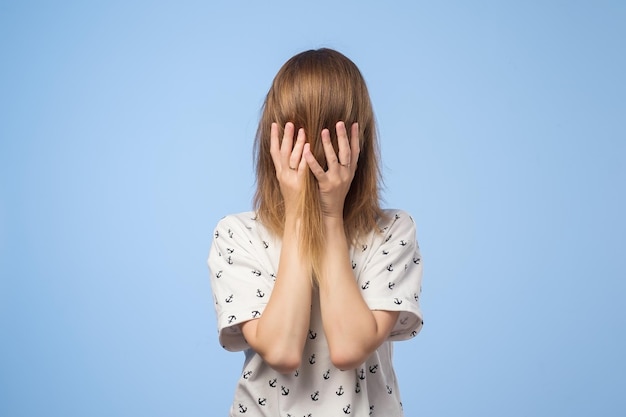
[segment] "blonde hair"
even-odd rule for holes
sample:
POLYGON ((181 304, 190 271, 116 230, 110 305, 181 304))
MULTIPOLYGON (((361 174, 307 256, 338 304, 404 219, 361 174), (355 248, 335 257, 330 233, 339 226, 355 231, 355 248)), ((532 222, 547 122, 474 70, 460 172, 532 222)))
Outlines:
MULTIPOLYGON (((343 217, 346 236, 350 244, 355 244, 359 236, 368 233, 376 228, 376 219, 382 216, 379 194, 381 180, 379 153, 373 109, 365 82, 357 66, 345 56, 334 50, 324 48, 300 53, 288 60, 279 70, 265 99, 255 141, 255 161, 257 186, 254 198, 254 206, 260 220, 273 234, 282 235, 284 226, 284 204, 270 152, 270 129, 273 122, 278 123, 280 139, 286 122, 293 122, 296 130, 303 127, 312 153, 325 170, 326 164, 321 138, 321 130, 328 127, 335 151, 337 151, 337 138, 335 126, 338 121, 344 121, 349 132, 354 121, 359 123, 360 152, 356 172, 345 200, 343 217)), ((312 172, 308 171, 299 207, 299 216, 301 220, 300 247, 301 255, 310 263, 313 280, 321 271, 321 259, 325 240, 318 183, 312 172)))

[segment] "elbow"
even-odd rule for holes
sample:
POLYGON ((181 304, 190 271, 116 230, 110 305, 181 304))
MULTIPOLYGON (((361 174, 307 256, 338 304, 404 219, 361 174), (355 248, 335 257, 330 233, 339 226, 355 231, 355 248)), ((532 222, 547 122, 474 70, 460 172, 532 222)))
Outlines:
POLYGON ((278 372, 282 374, 288 374, 293 372, 298 369, 301 363, 301 355, 299 356, 292 353, 272 352, 262 356, 265 362, 273 369, 278 372))
POLYGON ((330 356, 331 361, 335 367, 343 371, 346 371, 355 369, 362 365, 367 359, 371 353, 367 349, 349 348, 344 348, 342 349, 331 349, 330 356))
POLYGON ((257 319, 246 323, 251 323, 252 327, 249 326, 242 329, 249 345, 263 360, 268 365, 276 371, 282 374, 287 374, 296 370, 301 364, 304 341, 298 344, 290 343, 284 340, 279 340, 275 337, 267 337, 261 338, 257 336, 256 329, 257 319))

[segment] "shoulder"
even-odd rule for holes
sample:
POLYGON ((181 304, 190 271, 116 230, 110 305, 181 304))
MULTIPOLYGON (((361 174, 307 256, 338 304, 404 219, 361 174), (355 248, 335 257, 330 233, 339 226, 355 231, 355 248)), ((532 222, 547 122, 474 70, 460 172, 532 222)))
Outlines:
POLYGON ((257 219, 256 213, 252 211, 230 214, 225 216, 219 220, 215 228, 215 238, 219 238, 221 235, 225 234, 232 238, 238 236, 252 234, 260 230, 264 229, 261 223, 257 219))
POLYGON ((255 212, 251 211, 246 211, 248 212, 243 212, 231 214, 226 215, 219 220, 217 224, 217 228, 221 228, 231 226, 244 226, 248 224, 256 222, 257 217, 255 212))
POLYGON ((412 216, 406 211, 399 209, 393 209, 389 208, 387 209, 383 209, 383 215, 376 220, 381 234, 386 235, 395 231, 399 231, 403 230, 415 233, 415 222, 412 216))
POLYGON ((256 213, 251 211, 232 214, 230 214, 219 220, 214 230, 213 237, 214 244, 219 246, 226 245, 235 245, 247 247, 255 242, 267 240, 267 230, 258 219, 256 213))
POLYGON ((356 241, 356 246, 364 256, 368 250, 378 254, 378 249, 385 247, 382 253, 387 255, 388 251, 387 247, 397 244, 405 246, 407 250, 416 245, 416 228, 415 223, 411 215, 404 210, 388 208, 390 209, 383 209, 382 214, 376 221, 376 228, 366 235, 356 241))

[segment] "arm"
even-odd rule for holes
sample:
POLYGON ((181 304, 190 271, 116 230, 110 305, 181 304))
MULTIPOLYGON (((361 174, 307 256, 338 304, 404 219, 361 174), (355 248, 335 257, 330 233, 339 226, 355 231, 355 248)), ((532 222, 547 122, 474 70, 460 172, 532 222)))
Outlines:
POLYGON ((305 137, 302 129, 298 134, 297 142, 293 145, 294 124, 288 123, 285 127, 285 133, 280 148, 278 142, 277 126, 273 123, 271 133, 271 151, 285 204, 285 221, 279 265, 273 290, 265 310, 260 318, 243 323, 240 328, 249 345, 273 368, 279 372, 288 373, 296 369, 300 364, 310 320, 311 296, 310 266, 301 260, 299 252, 299 220, 294 214, 306 167, 305 160, 301 158, 305 137))
POLYGON ((311 153, 307 145, 304 149, 304 156, 310 168, 318 180, 322 199, 324 228, 327 243, 322 261, 323 269, 319 277, 320 301, 323 325, 330 351, 331 360, 338 369, 352 369, 364 362, 380 345, 388 336, 398 317, 398 312, 382 311, 371 311, 362 297, 352 270, 343 220, 343 211, 344 201, 355 173, 359 153, 358 124, 353 124, 349 141, 344 123, 340 122, 336 125, 339 147, 339 156, 334 153, 328 130, 322 131, 322 139, 329 170, 324 171, 311 153))
POLYGON ((365 361, 387 338, 397 319, 399 312, 385 311, 371 311, 362 296, 356 280, 352 271, 342 219, 331 219, 325 219, 325 229, 328 242, 324 258, 324 274, 319 278, 320 299, 322 318, 333 364, 343 370, 355 368, 365 361))

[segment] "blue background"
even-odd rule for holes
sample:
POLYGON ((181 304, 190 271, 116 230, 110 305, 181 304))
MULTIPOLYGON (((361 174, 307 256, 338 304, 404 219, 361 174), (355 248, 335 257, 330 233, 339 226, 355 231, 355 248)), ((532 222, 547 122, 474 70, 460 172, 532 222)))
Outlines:
POLYGON ((385 206, 406 209, 416 218, 425 267, 423 301, 425 328, 415 340, 396 344, 396 364, 407 416, 626 416, 626 331, 624 258, 626 157, 626 3, 619 1, 505 1, 375 2, 371 1, 58 2, 0 1, 0 416, 226 416, 244 355, 225 352, 218 344, 206 262, 214 225, 223 215, 249 209, 253 190, 252 143, 262 101, 275 73, 289 57, 305 49, 327 46, 342 51, 360 67, 370 88, 379 124, 386 187, 385 206))

